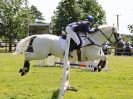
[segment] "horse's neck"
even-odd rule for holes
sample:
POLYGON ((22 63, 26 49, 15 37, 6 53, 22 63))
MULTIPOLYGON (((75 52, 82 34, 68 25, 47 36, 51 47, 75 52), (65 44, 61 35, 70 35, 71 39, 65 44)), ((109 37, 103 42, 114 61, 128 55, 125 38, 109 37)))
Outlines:
POLYGON ((85 43, 86 45, 91 44, 92 42, 95 43, 96 45, 102 45, 105 42, 106 38, 101 33, 99 33, 100 31, 92 34, 88 34, 87 36, 89 37, 90 40, 87 39, 85 39, 85 43), (92 40, 90 41, 90 40, 92 40), (91 42, 91 41, 93 41, 91 42))

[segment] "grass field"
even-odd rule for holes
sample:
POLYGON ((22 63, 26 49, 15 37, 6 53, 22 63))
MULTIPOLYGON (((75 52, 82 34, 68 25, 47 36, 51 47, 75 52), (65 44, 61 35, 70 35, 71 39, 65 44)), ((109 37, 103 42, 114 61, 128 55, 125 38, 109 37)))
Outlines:
MULTIPOLYGON (((0 99, 57 99, 60 84, 60 80, 62 71, 62 67, 34 67, 35 61, 32 61, 30 70, 28 74, 24 76, 20 76, 19 72, 18 74, 19 69, 23 66, 23 62, 24 58, 23 55, 15 56, 9 53, 0 53, 0 99)), ((78 92, 68 91, 65 94, 64 99, 133 99, 133 59, 132 57, 124 56, 109 56, 109 60, 108 65, 109 65, 109 69, 108 71, 96 72, 90 72, 86 70, 77 69, 75 68, 71 68, 71 72, 70 81, 71 85, 78 89, 78 92)))

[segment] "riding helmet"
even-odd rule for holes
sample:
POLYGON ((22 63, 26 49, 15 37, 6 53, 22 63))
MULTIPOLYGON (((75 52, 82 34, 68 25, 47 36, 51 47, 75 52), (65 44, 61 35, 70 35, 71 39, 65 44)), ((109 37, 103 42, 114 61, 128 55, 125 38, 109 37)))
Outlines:
POLYGON ((89 15, 89 17, 88 15, 86 19, 88 20, 88 21, 93 23, 94 21, 94 20, 93 16, 89 15))

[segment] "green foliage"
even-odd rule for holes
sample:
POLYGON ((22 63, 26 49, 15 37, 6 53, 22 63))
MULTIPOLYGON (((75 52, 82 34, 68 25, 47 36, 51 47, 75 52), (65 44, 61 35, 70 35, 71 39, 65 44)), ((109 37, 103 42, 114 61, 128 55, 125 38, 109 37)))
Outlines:
POLYGON ((36 9, 38 8, 34 7, 36 6, 28 7, 27 2, 27 0, 1 0, 0 3, 0 36, 4 36, 9 39, 17 39, 15 38, 19 39, 22 38, 26 36, 28 31, 28 24, 33 23, 37 20, 44 20, 42 16, 42 13, 36 9))
MULTIPOLYGON (((132 99, 133 95, 133 85, 132 87, 133 81, 133 64, 132 57, 122 56, 112 56, 112 55, 108 57, 108 63, 109 69, 108 71, 96 72, 91 72, 77 68, 71 68, 70 77, 70 85, 79 90, 76 92, 71 91, 67 90, 64 96, 64 99, 132 99)), ((0 69, 0 99, 57 99, 58 94, 58 90, 60 86, 60 79, 62 72, 62 67, 34 67, 35 61, 31 61, 31 67, 29 73, 22 77, 18 72, 19 69, 22 68, 23 64, 23 59, 24 59, 23 55, 15 56, 14 56, 9 53, 0 53, 0 64, 1 62, 0 69)))
POLYGON ((96 23, 97 24, 101 24, 105 23, 105 13, 103 9, 102 11, 102 7, 94 0, 62 0, 59 4, 54 13, 54 16, 52 18, 53 30, 55 34, 60 35, 62 30, 65 30, 65 26, 70 23, 73 22, 77 21, 81 19, 85 19, 88 15, 90 15, 94 16, 96 23))
POLYGON ((41 12, 39 11, 38 10, 35 6, 32 5, 31 8, 31 14, 34 15, 36 22, 38 22, 43 23, 44 19, 41 12))
POLYGON ((35 23, 37 19, 38 20, 43 20, 41 12, 38 11, 36 7, 32 6, 30 9, 27 4, 27 0, 0 0, 0 37, 3 37, 9 40, 9 53, 11 50, 11 46, 12 40, 16 39, 20 40, 19 39, 26 37, 24 36, 27 36, 28 30, 28 25, 31 23, 35 23), (34 7, 34 12, 33 10, 34 7), (30 13, 33 12, 32 14, 30 13))
POLYGON ((0 31, 1 35, 5 36, 6 38, 11 39, 16 38, 19 34, 20 30, 22 34, 23 33, 26 31, 24 31, 25 29, 25 23, 29 22, 27 17, 29 10, 27 6, 23 4, 25 3, 21 0, 2 0, 1 3, 1 9, 0 7, 1 12, 0 10, 1 22, 0 31))
POLYGON ((26 2, 28 1, 25 0, 1 0, 0 7, 0 36, 2 36, 8 39, 9 41, 9 53, 12 49, 11 44, 12 46, 12 40, 25 36, 27 32, 25 31, 27 31, 26 27, 27 29, 27 26, 31 19, 28 17, 27 17, 29 13, 30 9, 28 7, 26 2))
POLYGON ((100 25, 101 24, 106 23, 105 19, 106 17, 105 16, 105 12, 102 8, 100 4, 98 4, 97 0, 78 0, 78 1, 80 8, 81 10, 82 8, 83 14, 82 12, 82 17, 81 18, 85 19, 86 17, 86 16, 90 15, 94 16, 95 23, 100 25))
POLYGON ((61 34, 61 31, 64 30, 65 26, 69 23, 74 22, 72 21, 77 21, 79 18, 80 14, 80 10, 78 9, 77 2, 74 0, 62 0, 59 4, 55 12, 54 11, 55 14, 52 19, 54 25, 53 28, 54 26, 54 31, 55 31, 57 35, 61 34))

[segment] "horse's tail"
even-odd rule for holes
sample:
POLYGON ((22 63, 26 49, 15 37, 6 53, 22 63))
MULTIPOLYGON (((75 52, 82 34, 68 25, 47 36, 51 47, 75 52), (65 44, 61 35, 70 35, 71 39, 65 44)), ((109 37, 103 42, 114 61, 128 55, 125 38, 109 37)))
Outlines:
POLYGON ((15 55, 20 54, 25 52, 29 45, 31 38, 38 36, 36 35, 31 35, 33 36, 29 36, 23 39, 17 44, 15 52, 13 54, 15 55))

